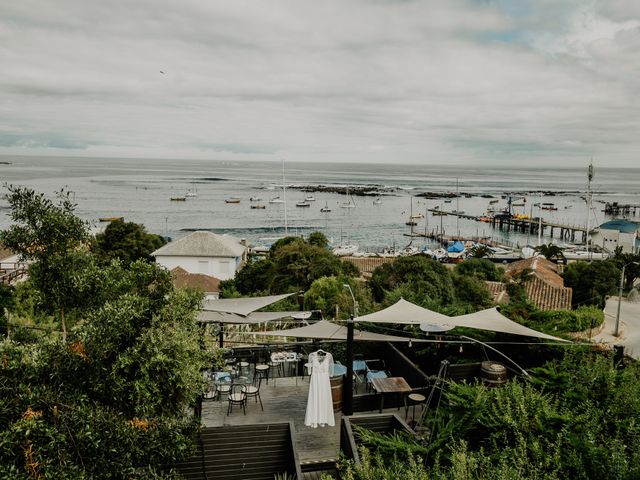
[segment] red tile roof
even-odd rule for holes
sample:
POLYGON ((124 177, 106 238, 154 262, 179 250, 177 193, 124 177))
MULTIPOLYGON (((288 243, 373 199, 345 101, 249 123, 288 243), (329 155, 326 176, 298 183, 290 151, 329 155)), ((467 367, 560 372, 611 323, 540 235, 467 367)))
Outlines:
POLYGON ((214 293, 219 292, 220 279, 204 274, 196 274, 190 273, 180 267, 175 267, 171 272, 174 285, 178 288, 182 288, 186 287, 200 290, 206 293, 214 293))

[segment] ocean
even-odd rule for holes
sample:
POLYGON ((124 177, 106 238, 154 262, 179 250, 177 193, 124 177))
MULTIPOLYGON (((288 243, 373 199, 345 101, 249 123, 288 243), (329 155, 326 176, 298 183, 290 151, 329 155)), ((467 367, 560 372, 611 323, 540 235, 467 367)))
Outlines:
MULTIPOLYGON (((448 235, 483 236, 508 244, 523 246, 537 241, 524 234, 494 230, 489 224, 447 216, 435 217, 426 211, 437 206, 444 210, 460 210, 472 215, 483 215, 487 209, 492 196, 498 200, 493 206, 507 206, 503 195, 512 195, 515 212, 568 224, 585 226, 587 218, 587 206, 584 198, 587 186, 587 163, 582 169, 568 168, 542 169, 517 166, 502 167, 311 163, 288 161, 284 164, 287 204, 287 226, 289 233, 306 235, 314 231, 323 232, 334 244, 355 243, 363 250, 376 251, 386 247, 403 247, 411 241, 409 227, 405 225, 411 212, 425 217, 416 219, 415 232, 443 231, 448 235), (294 206, 309 194, 292 188, 297 185, 378 186, 391 190, 383 195, 381 205, 373 205, 374 197, 353 196, 357 208, 344 209, 339 206, 347 199, 343 193, 314 192, 315 201, 308 209, 294 206), (457 188, 461 196, 447 204, 441 199, 427 199, 414 196, 424 192, 455 193, 457 188), (540 192, 545 192, 542 203, 555 203, 556 211, 541 211, 533 205, 540 202, 540 192), (328 214, 320 211, 325 205, 332 209, 328 214)), ((176 239, 198 229, 231 234, 255 244, 266 244, 271 238, 283 235, 285 227, 285 207, 281 204, 268 204, 269 199, 282 194, 282 164, 276 162, 194 160, 0 156, 0 177, 3 183, 23 185, 51 196, 62 187, 73 192, 79 216, 92 222, 96 229, 105 225, 97 220, 101 217, 121 217, 144 225, 149 232, 161 234, 176 239), (266 209, 250 209, 250 197, 261 197, 266 209), (187 191, 197 191, 197 196, 183 201, 170 201, 171 197, 184 196, 187 191), (230 205, 223 200, 232 197, 240 197, 240 203, 230 205)), ((640 169, 615 169, 596 166, 592 184, 593 204, 590 225, 597 225, 609 219, 602 211, 606 202, 640 204, 640 169)), ((5 199, 0 204, 0 229, 9 225, 5 199)), ((412 246, 433 247, 432 241, 413 237, 412 246)))

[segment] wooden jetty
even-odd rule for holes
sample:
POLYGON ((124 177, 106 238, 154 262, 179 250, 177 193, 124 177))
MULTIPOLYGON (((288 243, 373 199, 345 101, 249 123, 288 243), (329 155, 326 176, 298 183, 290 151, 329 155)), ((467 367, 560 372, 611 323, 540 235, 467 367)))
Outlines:
MULTIPOLYGON (((574 225, 558 223, 536 218, 525 219, 512 217, 507 215, 497 215, 490 217, 483 217, 464 214, 460 214, 453 212, 444 212, 448 215, 455 216, 466 219, 485 223, 501 230, 528 233, 535 236, 541 228, 541 235, 547 234, 552 238, 556 236, 563 240, 575 241, 579 235, 582 242, 586 242, 586 227, 579 225, 574 225), (548 233, 544 232, 548 229, 548 233)), ((441 213, 441 210, 435 210, 431 209, 430 212, 437 212, 441 213)))
POLYGON ((620 204, 617 202, 613 202, 611 203, 607 202, 603 211, 605 214, 615 216, 622 216, 626 217, 631 216, 637 217, 640 210, 640 204, 620 204))

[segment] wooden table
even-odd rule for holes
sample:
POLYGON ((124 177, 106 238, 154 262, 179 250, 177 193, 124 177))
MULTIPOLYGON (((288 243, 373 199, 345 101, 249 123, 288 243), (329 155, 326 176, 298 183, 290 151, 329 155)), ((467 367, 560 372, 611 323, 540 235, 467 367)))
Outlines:
MULTIPOLYGON (((371 383, 377 394, 380 394, 380 413, 382 412, 384 405, 384 394, 389 393, 403 394, 411 392, 412 389, 403 377, 389 377, 385 378, 372 378, 371 383)), ((406 395, 403 395, 403 399, 406 407, 406 395)))

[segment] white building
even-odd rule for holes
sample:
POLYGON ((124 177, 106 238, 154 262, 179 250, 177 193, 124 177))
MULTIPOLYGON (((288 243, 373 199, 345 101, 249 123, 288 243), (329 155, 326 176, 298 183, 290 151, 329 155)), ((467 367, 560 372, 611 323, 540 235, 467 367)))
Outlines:
POLYGON ((197 274, 203 274, 215 277, 221 280, 233 279, 237 270, 246 262, 247 248, 244 243, 228 235, 220 235, 204 231, 197 231, 165 245, 152 253, 157 263, 170 270, 180 267, 187 272, 197 274))
POLYGON ((638 253, 640 250, 640 223, 622 219, 615 219, 602 224, 591 233, 591 245, 602 247, 604 251, 613 252, 618 246, 622 247, 622 253, 638 253))

